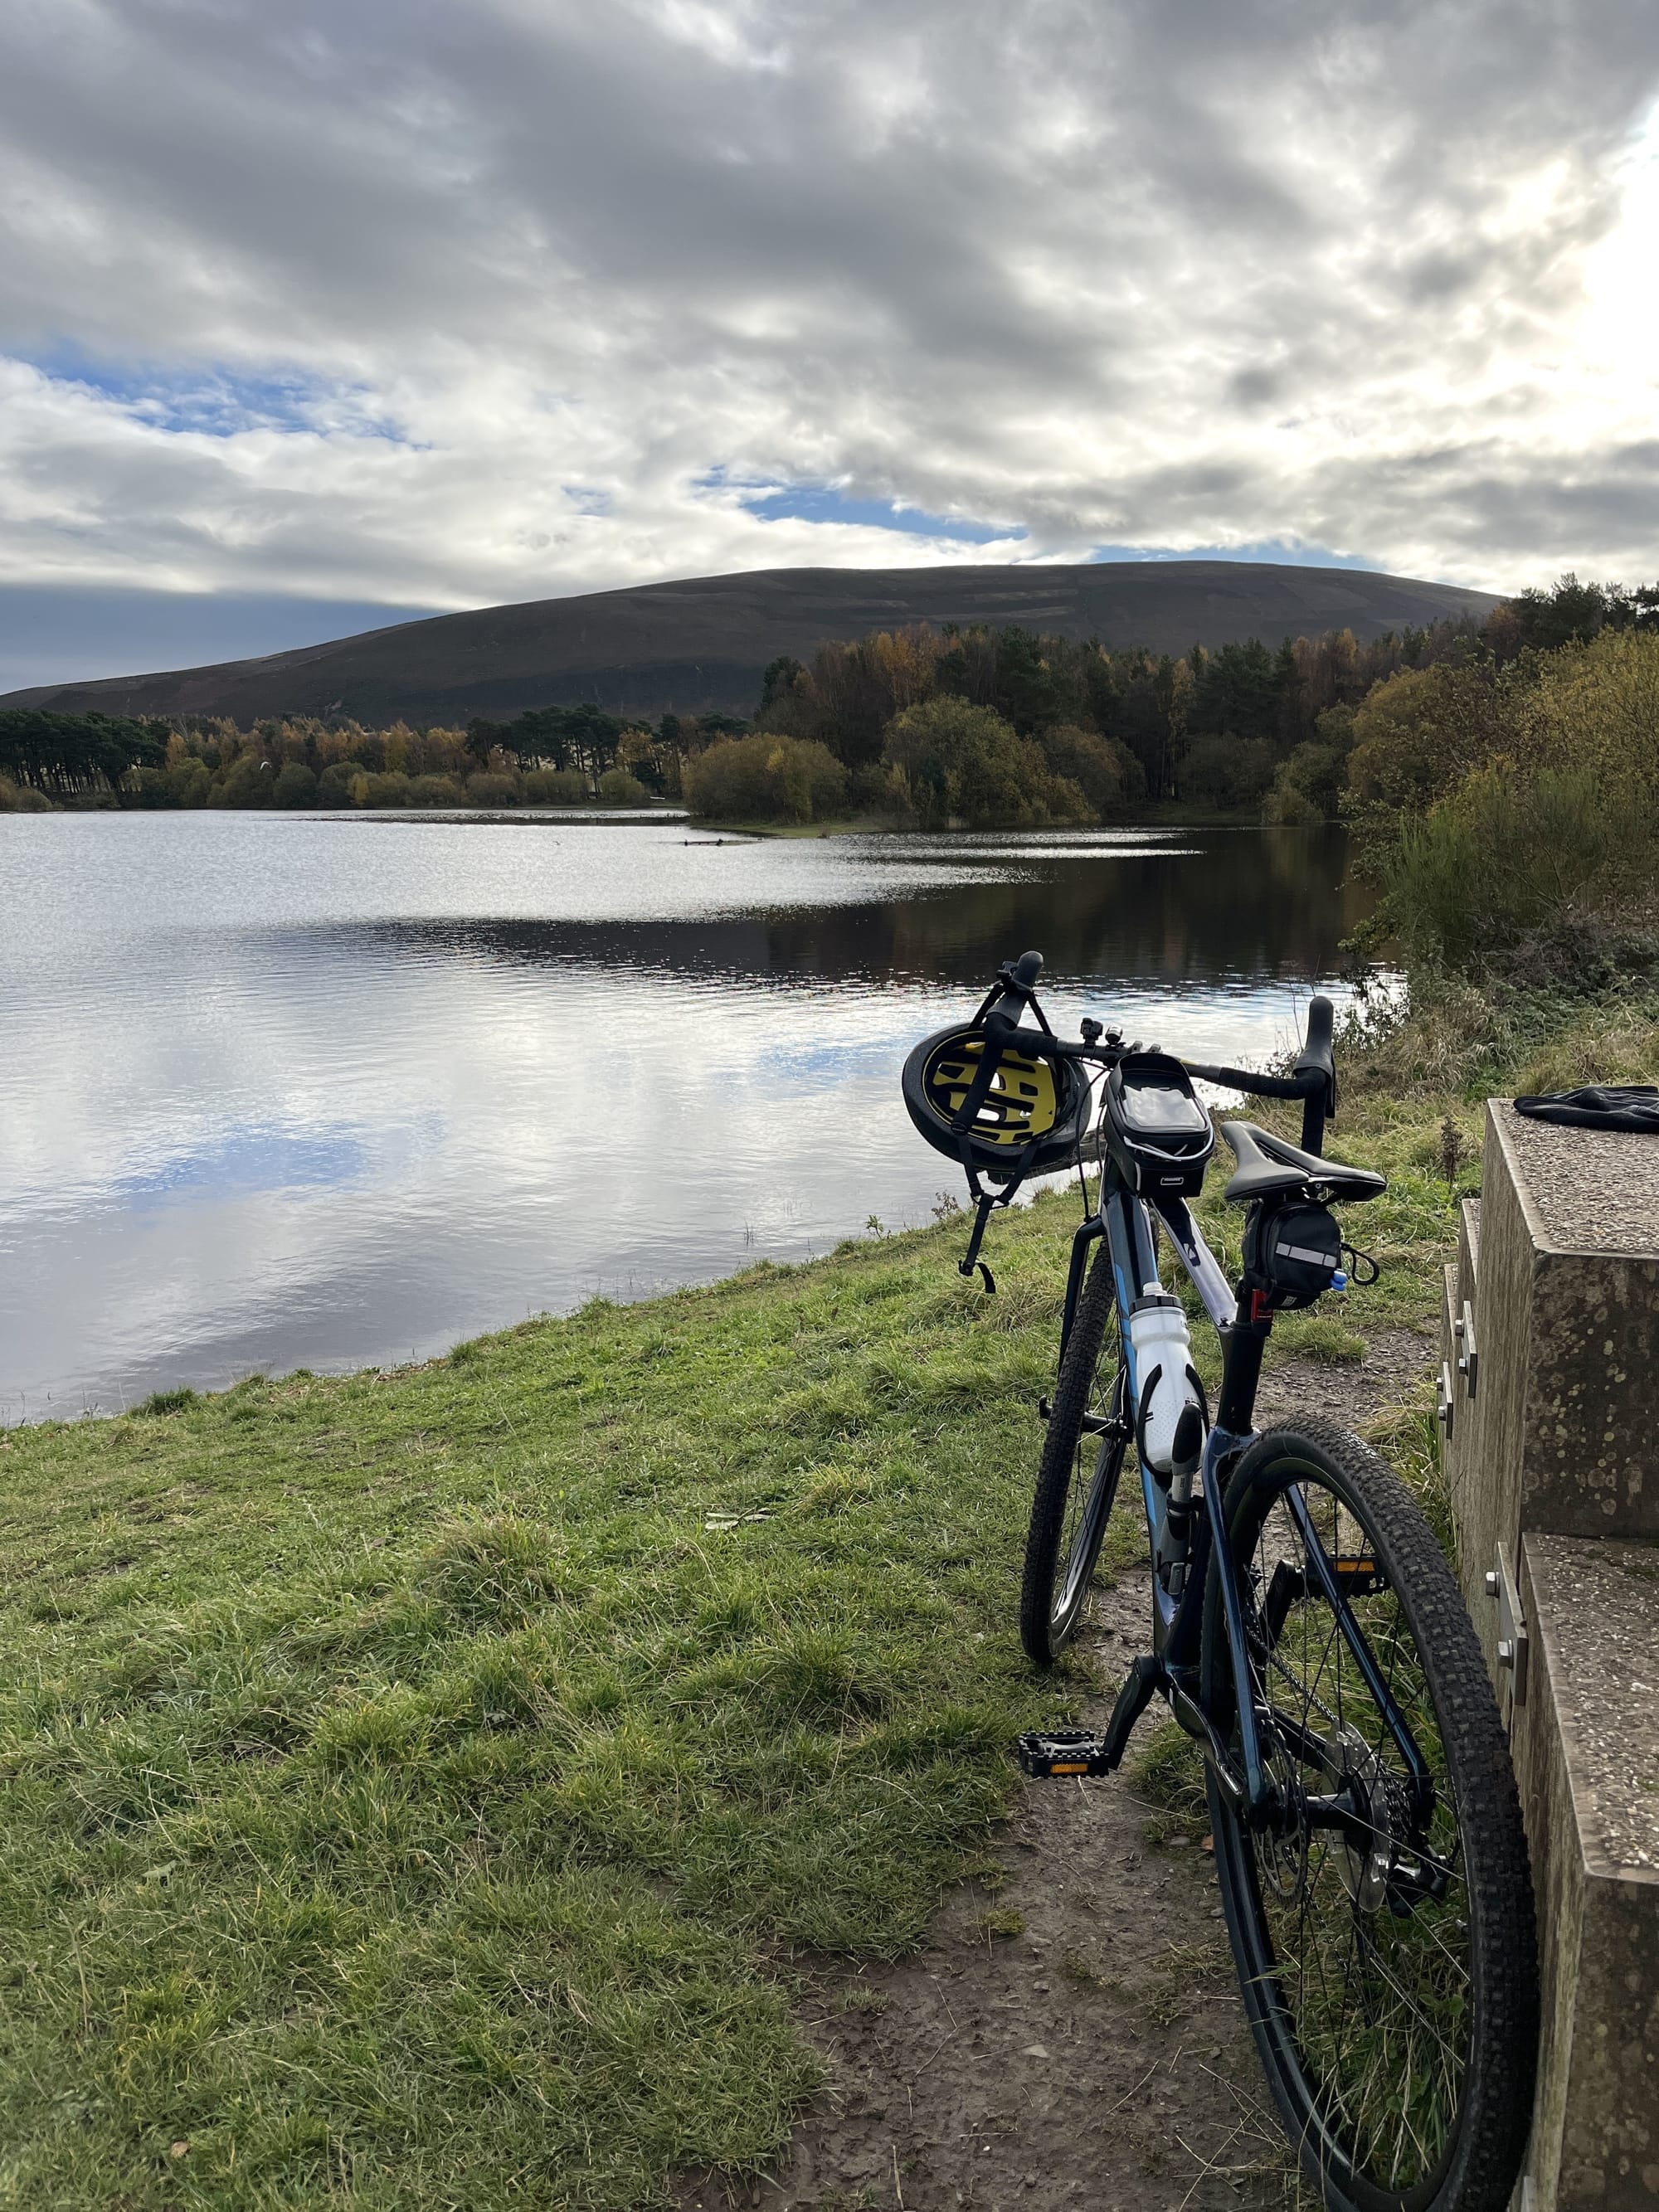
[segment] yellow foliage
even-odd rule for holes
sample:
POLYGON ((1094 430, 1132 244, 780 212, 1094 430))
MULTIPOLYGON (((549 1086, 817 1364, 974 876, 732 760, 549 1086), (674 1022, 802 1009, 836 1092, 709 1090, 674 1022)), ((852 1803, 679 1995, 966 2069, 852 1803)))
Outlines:
POLYGON ((1659 799, 1659 636, 1650 633, 1605 631, 1589 645, 1565 649, 1548 657, 1530 701, 1516 748, 1518 764, 1527 769, 1581 768, 1592 769, 1609 791, 1624 790, 1637 805, 1650 805, 1659 799))
POLYGON ((1403 669, 1376 686, 1353 713, 1353 746, 1348 769, 1350 789, 1359 801, 1395 812, 1419 813, 1472 769, 1497 752, 1513 750, 1516 688, 1483 665, 1461 668, 1443 661, 1421 669, 1403 669))

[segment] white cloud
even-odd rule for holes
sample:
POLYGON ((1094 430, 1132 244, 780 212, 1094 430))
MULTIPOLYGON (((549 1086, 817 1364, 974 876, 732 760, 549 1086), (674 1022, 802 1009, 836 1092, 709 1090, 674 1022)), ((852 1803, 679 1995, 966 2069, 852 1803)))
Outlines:
POLYGON ((1650 571, 1659 471, 1650 282, 1659 16, 1615 0, 1395 0, 1289 9, 1273 0, 638 0, 600 8, 543 0, 15 0, 0 28, 0 580, 465 605, 722 569, 794 563, 1085 557, 1093 547, 1305 544, 1403 571, 1500 586, 1555 573, 1650 571), (910 531, 751 511, 742 483, 838 485, 855 512, 898 501, 910 531), (1025 533, 978 544, 915 534, 914 509, 1025 533))

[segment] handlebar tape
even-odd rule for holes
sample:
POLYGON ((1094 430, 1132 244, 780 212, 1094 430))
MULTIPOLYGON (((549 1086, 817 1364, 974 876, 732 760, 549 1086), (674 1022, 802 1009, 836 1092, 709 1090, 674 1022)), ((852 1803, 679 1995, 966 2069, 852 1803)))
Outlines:
POLYGON ((1189 1075, 1255 1096, 1304 1101, 1323 1094, 1325 1113, 1334 1115, 1337 1097, 1334 1054, 1334 1006, 1328 999, 1320 994, 1310 1001, 1307 1038, 1290 1078, 1274 1077, 1242 1069, 1182 1060, 1182 1065, 1189 1075))
POLYGON ((1307 1082, 1309 1095, 1316 1096, 1322 1084, 1325 1113, 1334 1115, 1336 1106, 1336 1081, 1334 1054, 1334 1008, 1329 998, 1316 994, 1309 1004, 1307 1034, 1302 1054, 1295 1063, 1295 1075, 1307 1082))
POLYGON ((1273 1078, 1255 1072, 1184 1060, 1181 1063, 1189 1076, 1257 1096, 1300 1100, 1309 1094, 1309 1084, 1299 1075, 1291 1078, 1273 1078))

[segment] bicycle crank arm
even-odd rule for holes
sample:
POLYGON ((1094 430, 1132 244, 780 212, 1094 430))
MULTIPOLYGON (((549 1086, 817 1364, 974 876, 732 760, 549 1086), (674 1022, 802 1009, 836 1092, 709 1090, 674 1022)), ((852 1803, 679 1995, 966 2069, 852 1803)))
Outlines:
POLYGON ((1120 1692, 1103 1735, 1080 1729, 1026 1733, 1012 1747, 1022 1770, 1032 1778, 1105 1776, 1121 1764, 1130 1735, 1155 1694, 1164 1694, 1178 1724, 1196 1741, 1224 1797, 1235 1810, 1243 1809, 1248 1797, 1247 1789, 1218 1732, 1188 1692, 1172 1680, 1162 1660, 1150 1654, 1135 1660, 1120 1692))
POLYGON ((1133 1661, 1103 1735, 1079 1729, 1065 1729, 1046 1735, 1031 1732, 1017 1738, 1013 1749, 1024 1772, 1036 1779, 1078 1775, 1100 1776, 1112 1772, 1121 1765, 1132 1729, 1156 1692, 1164 1686, 1163 1662, 1150 1654, 1133 1661))

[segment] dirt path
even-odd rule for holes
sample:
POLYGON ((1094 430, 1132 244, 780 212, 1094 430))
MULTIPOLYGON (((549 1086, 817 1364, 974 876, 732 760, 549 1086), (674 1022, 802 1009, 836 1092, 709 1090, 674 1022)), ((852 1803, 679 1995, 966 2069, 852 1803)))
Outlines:
MULTIPOLYGON (((963 1885, 945 1900, 926 1951, 854 1974, 829 1967, 812 1977, 803 2017, 830 2063, 833 2081, 805 2119, 773 2177, 750 2187, 710 2176, 683 2191, 682 2212, 723 2212, 744 2203, 770 2212, 1004 2212, 1017 2205, 1037 2212, 1237 2212, 1292 2201, 1287 2153, 1240 2009, 1209 1859, 1119 1778, 1030 1784, 995 1848, 1003 1880, 963 1885)), ((1361 1366, 1286 1364, 1263 1381, 1263 1418, 1300 1401, 1356 1426, 1396 1401, 1430 1362, 1425 1338, 1379 1332, 1361 1366)), ((1114 1691, 1128 1660, 1145 1647, 1146 1588, 1133 1572, 1096 1598, 1087 1644, 1101 1680, 1114 1691)), ((1102 1725, 1111 1699, 1104 1695, 1086 1711, 1091 1725, 1102 1725)))

